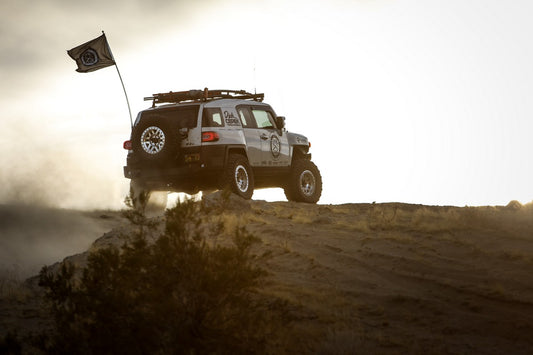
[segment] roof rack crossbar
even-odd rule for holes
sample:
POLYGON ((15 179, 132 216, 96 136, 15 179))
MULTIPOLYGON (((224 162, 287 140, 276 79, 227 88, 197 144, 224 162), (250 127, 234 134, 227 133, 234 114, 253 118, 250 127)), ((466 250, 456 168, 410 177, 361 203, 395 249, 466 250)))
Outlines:
POLYGON ((251 100, 262 102, 264 98, 264 93, 256 93, 252 94, 243 90, 209 90, 206 88, 203 90, 194 90, 184 91, 153 94, 151 97, 145 97, 144 101, 152 101, 152 107, 160 103, 178 103, 186 101, 205 101, 225 98, 240 99, 253 99, 251 100))

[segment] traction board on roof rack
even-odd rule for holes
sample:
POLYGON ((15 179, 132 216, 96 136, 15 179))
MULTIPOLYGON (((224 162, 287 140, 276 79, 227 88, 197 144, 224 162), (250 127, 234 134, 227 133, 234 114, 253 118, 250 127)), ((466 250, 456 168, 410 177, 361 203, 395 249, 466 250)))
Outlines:
POLYGON ((162 93, 153 94, 151 97, 145 97, 144 100, 148 101, 152 100, 152 107, 159 103, 179 103, 185 101, 203 101, 226 98, 241 99, 252 99, 260 102, 264 100, 264 93, 254 94, 247 92, 244 90, 209 90, 206 88, 203 90, 194 90, 174 92, 162 93))

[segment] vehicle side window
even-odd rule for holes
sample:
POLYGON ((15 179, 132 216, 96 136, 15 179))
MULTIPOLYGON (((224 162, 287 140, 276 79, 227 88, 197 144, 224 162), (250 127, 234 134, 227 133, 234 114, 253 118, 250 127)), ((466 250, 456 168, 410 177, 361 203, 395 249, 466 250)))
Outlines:
POLYGON ((274 120, 271 113, 267 111, 258 109, 252 109, 252 113, 256 122, 258 128, 264 128, 268 129, 275 128, 274 120))
POLYGON ((205 127, 220 127, 224 126, 222 117, 222 113, 220 109, 218 108, 204 108, 202 120, 202 126, 205 127))
POLYGON ((245 107, 239 107, 238 109, 239 117, 244 128, 257 128, 255 120, 252 117, 249 108, 245 107))

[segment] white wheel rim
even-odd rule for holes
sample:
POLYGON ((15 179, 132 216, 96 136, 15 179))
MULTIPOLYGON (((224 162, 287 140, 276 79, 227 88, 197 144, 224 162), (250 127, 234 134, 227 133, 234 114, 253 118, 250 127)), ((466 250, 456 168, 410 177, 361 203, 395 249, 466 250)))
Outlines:
POLYGON ((156 126, 151 126, 146 128, 141 135, 140 139, 141 145, 144 151, 149 154, 155 154, 159 153, 163 149, 165 142, 165 135, 162 129, 156 126))
POLYGON ((248 174, 246 168, 242 165, 238 165, 235 170, 235 183, 239 191, 243 192, 243 193, 247 191, 248 189, 249 183, 249 179, 248 174))
POLYGON ((307 196, 311 196, 314 194, 316 186, 316 181, 313 173, 309 170, 305 170, 300 174, 299 183, 300 188, 303 194, 307 196))

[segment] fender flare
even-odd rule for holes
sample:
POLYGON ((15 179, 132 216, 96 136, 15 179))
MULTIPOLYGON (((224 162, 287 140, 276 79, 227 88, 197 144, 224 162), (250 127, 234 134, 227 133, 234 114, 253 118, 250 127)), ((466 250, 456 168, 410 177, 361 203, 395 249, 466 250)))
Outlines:
POLYGON ((226 146, 226 148, 224 160, 224 167, 228 166, 227 165, 228 159, 230 154, 235 154, 235 153, 244 155, 249 162, 249 158, 247 154, 246 145, 242 144, 238 144, 236 145, 230 145, 226 146))

